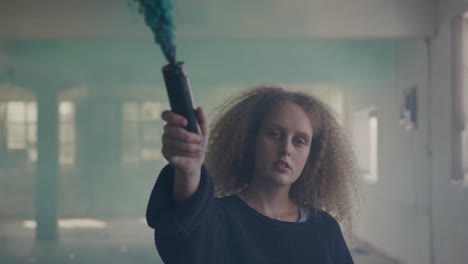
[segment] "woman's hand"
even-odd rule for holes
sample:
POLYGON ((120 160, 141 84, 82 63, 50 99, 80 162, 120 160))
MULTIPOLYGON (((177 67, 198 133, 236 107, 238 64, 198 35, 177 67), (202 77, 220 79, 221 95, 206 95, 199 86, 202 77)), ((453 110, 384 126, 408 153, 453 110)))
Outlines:
POLYGON ((177 203, 182 203, 193 195, 197 189, 200 179, 201 167, 203 163, 208 139, 208 125, 206 116, 201 108, 196 108, 196 114, 201 131, 201 135, 187 131, 184 127, 187 125, 187 120, 182 116, 169 111, 162 112, 162 118, 166 123, 162 140, 163 145, 162 149, 162 153, 165 158, 175 169, 174 198, 177 203))

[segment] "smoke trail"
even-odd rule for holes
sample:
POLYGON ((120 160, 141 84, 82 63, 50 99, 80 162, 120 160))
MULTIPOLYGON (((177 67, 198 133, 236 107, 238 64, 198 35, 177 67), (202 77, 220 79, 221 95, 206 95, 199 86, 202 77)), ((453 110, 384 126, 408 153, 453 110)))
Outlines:
POLYGON ((175 28, 172 15, 173 8, 171 0, 132 0, 140 4, 139 5, 138 11, 144 16, 146 24, 150 27, 154 35, 155 40, 160 46, 166 59, 171 63, 174 64, 176 60, 176 48, 174 42, 174 32, 175 28))

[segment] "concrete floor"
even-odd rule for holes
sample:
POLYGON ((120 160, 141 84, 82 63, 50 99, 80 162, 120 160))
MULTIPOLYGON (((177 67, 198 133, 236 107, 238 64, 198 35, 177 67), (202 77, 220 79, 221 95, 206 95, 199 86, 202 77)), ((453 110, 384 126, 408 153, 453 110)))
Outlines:
MULTIPOLYGON (((38 264, 75 263, 91 264, 96 263, 126 264, 130 263, 147 264, 157 264, 162 263, 154 247, 152 230, 140 219, 108 220, 106 228, 79 228, 71 229, 61 228, 59 242, 36 242, 34 238, 35 229, 25 227, 22 221, 0 221, 0 263, 5 264, 33 263, 38 264)), ((377 252, 364 243, 358 242, 351 249, 355 263, 364 264, 396 264, 399 263, 377 252)))

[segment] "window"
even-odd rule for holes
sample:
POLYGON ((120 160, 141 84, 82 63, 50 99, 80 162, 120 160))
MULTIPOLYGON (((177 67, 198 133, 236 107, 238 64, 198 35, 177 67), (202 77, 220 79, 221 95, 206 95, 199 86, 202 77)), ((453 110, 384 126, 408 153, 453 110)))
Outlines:
MULTIPOLYGON (((2 138, 1 141, 6 143, 6 148, 10 152, 25 153, 25 162, 35 162, 37 159, 37 120, 38 122, 37 103, 34 101, 9 101, 5 102, 0 102, 0 129, 2 138)), ((59 142, 60 146, 59 161, 62 164, 70 164, 74 163, 75 157, 75 142, 74 103, 65 101, 59 103, 59 142)))
POLYGON ((353 146, 357 156, 358 162, 363 179, 368 182, 373 183, 378 182, 378 119, 374 108, 369 108, 352 113, 352 132, 353 146))
POLYGON ((59 103, 59 136, 60 148, 59 159, 61 164, 74 164, 75 160, 75 110, 74 103, 69 101, 63 101, 59 103))
POLYGON ((122 161, 125 163, 137 163, 141 161, 157 160, 161 159, 161 147, 162 125, 160 118, 162 108, 168 108, 166 103, 162 103, 154 101, 134 102, 126 102, 123 104, 122 111, 123 120, 122 125, 122 161))
POLYGON ((7 149, 11 152, 22 153, 26 156, 26 161, 33 162, 37 160, 37 151, 36 144, 37 140, 36 136, 37 124, 37 107, 36 102, 28 101, 10 101, 2 103, 4 111, 4 121, 3 119, 5 130, 5 140, 7 149))
POLYGON ((7 141, 6 134, 7 129, 6 120, 6 104, 0 102, 0 151, 2 151, 6 149, 6 139, 7 141))

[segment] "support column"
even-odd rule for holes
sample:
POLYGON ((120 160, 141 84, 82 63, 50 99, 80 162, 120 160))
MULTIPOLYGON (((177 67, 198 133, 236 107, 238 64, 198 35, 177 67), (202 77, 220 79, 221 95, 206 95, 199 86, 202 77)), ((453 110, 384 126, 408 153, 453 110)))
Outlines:
POLYGON ((57 218, 58 171, 59 167, 58 162, 59 147, 58 130, 58 108, 57 91, 50 89, 45 89, 37 92, 38 119, 37 120, 37 147, 38 155, 36 171, 36 186, 35 209, 35 216, 37 225, 36 230, 36 240, 56 240, 58 235, 57 218))

